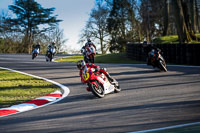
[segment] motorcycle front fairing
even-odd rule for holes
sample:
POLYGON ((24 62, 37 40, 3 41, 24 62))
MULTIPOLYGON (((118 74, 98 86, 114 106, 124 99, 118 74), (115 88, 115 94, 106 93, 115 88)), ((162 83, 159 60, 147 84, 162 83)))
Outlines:
POLYGON ((99 82, 100 81, 102 84, 106 95, 107 94, 113 92, 115 88, 115 86, 110 83, 106 76, 102 73, 101 76, 100 76, 97 78, 99 82))
POLYGON ((35 48, 32 53, 34 53, 39 54, 39 48, 35 48))
POLYGON ((96 82, 97 81, 101 84, 102 84, 103 89, 104 87, 105 94, 107 94, 113 92, 115 88, 115 86, 111 84, 107 78, 103 73, 99 74, 99 72, 96 72, 95 74, 95 69, 93 68, 89 68, 91 69, 85 69, 83 72, 83 78, 85 83, 94 84, 97 88, 98 86, 96 82))

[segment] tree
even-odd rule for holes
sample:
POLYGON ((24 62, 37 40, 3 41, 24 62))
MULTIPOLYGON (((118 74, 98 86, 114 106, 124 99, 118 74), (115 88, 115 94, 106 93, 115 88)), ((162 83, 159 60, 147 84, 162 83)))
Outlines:
POLYGON ((112 2, 108 1, 111 5, 111 10, 109 16, 107 20, 107 26, 110 36, 111 34, 111 39, 110 46, 111 44, 110 51, 110 52, 117 51, 124 52, 125 50, 126 44, 127 42, 126 37, 127 33, 127 29, 126 25, 128 12, 127 8, 128 2, 127 0, 113 0, 112 2))
POLYGON ((55 25, 62 20, 56 20, 57 15, 53 16, 52 17, 53 11, 56 9, 54 8, 44 8, 34 0, 15 0, 14 5, 10 5, 9 8, 15 15, 16 13, 16 18, 8 19, 9 23, 10 21, 13 27, 19 26, 19 29, 15 29, 18 31, 23 33, 24 35, 24 52, 31 52, 32 45, 33 43, 33 39, 35 35, 48 30, 48 27, 41 30, 39 30, 39 25, 42 25, 47 24, 51 26, 51 25, 55 25))
POLYGON ((65 49, 63 46, 67 40, 67 39, 64 38, 64 32, 63 34, 64 30, 62 29, 60 29, 57 25, 56 27, 52 27, 52 29, 50 30, 46 36, 47 36, 47 40, 48 44, 52 43, 54 41, 56 45, 58 53, 59 52, 63 52, 61 51, 65 49))
POLYGON ((192 29, 191 25, 190 21, 191 23, 191 18, 189 17, 188 6, 188 1, 178 0, 172 0, 173 10, 175 21, 175 22, 177 29, 179 40, 180 43, 189 42, 193 39, 195 38, 194 31, 192 29))
POLYGON ((161 35, 166 36, 168 33, 169 19, 169 1, 168 0, 164 0, 164 4, 163 17, 164 15, 163 22, 164 25, 163 34, 161 35))
POLYGON ((82 38, 93 38, 91 39, 96 40, 96 42, 100 44, 100 49, 102 53, 103 54, 104 54, 108 51, 109 47, 108 42, 109 35, 106 28, 107 26, 106 20, 109 14, 109 12, 106 6, 102 5, 102 3, 101 2, 97 2, 97 4, 95 8, 91 11, 89 20, 88 21, 84 30, 83 31, 82 38))

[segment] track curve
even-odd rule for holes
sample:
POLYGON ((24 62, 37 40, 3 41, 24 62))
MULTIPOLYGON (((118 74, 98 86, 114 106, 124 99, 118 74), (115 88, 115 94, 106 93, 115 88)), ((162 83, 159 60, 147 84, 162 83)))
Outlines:
POLYGON ((10 68, 50 79, 60 83, 66 86, 70 89, 70 93, 68 97, 57 103, 41 108, 27 112, 6 117, 0 119, 0 129, 6 133, 17 132, 21 133, 34 132, 47 132, 51 133, 64 132, 126 132, 145 130, 154 128, 158 128, 180 124, 200 121, 200 67, 190 67, 168 66, 168 71, 167 73, 155 71, 151 67, 144 65, 121 65, 99 64, 102 67, 106 67, 110 74, 118 80, 122 88, 122 92, 116 94, 106 95, 106 97, 101 99, 96 98, 85 90, 86 86, 80 83, 79 73, 74 63, 63 63, 45 62, 44 56, 38 56, 35 60, 31 60, 31 55, 0 54, 0 66, 10 68))

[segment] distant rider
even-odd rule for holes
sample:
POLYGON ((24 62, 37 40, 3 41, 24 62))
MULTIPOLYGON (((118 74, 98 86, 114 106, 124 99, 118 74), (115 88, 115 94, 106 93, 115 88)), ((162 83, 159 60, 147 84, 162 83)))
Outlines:
POLYGON ((55 42, 53 42, 49 45, 48 46, 46 56, 49 50, 50 52, 51 48, 53 48, 53 51, 51 51, 53 55, 54 56, 56 52, 56 47, 55 42))
POLYGON ((39 42, 35 45, 33 45, 33 51, 36 50, 37 50, 38 55, 40 51, 40 43, 39 42))
POLYGON ((84 82, 83 77, 84 76, 84 72, 86 72, 88 68, 94 68, 95 70, 95 72, 99 72, 104 74, 108 79, 111 83, 115 80, 109 75, 109 74, 106 70, 105 68, 101 68, 97 65, 90 63, 85 63, 85 61, 83 60, 81 60, 77 62, 77 67, 80 71, 81 82, 85 83, 84 82))
POLYGON ((94 47, 96 51, 96 46, 94 44, 90 39, 89 37, 87 40, 87 41, 83 47, 82 46, 81 53, 83 53, 84 58, 85 57, 89 54, 90 54, 89 51, 90 53, 89 49, 90 47, 94 47))
POLYGON ((161 51, 161 50, 152 44, 147 44, 145 41, 143 44, 144 51, 147 55, 147 65, 152 65, 151 62, 151 56, 152 50, 155 50, 156 54, 157 52, 160 53, 161 51))

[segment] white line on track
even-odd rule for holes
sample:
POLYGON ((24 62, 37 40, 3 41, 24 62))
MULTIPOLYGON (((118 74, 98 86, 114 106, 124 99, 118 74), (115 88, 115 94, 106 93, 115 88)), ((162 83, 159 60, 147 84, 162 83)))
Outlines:
MULTIPOLYGON (((153 129, 146 130, 133 132, 128 132, 131 133, 146 133, 155 131, 159 131, 163 130, 172 129, 176 128, 189 126, 196 125, 200 124, 200 122, 193 122, 195 123, 190 123, 178 125, 170 126, 161 128, 153 129)), ((192 68, 200 68, 200 66, 196 66, 184 65, 166 65, 168 66, 177 67, 192 68)), ((137 66, 141 65, 142 66, 147 64, 135 64, 135 65, 139 65, 137 66)))
POLYGON ((196 122, 192 123, 184 124, 179 125, 171 126, 160 128, 147 130, 132 132, 128 132, 131 133, 146 133, 156 131, 160 131, 170 129, 178 128, 183 127, 196 125, 200 124, 200 122, 196 122))

